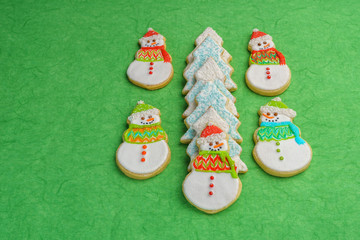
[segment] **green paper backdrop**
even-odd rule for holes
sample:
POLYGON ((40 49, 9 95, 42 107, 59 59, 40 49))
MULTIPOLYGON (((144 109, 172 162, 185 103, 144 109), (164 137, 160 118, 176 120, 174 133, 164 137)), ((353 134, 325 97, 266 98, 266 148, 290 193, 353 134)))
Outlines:
POLYGON ((292 1, 286 4, 275 1, 163 1, 20 1, 4 0, 0 5, 0 239, 256 239, 355 239, 359 237, 359 157, 360 153, 358 120, 360 108, 359 29, 359 1, 292 1), (189 158, 186 154, 186 146, 178 141, 186 129, 181 116, 187 105, 181 92, 185 82, 182 76, 186 57, 194 48, 194 40, 208 26, 213 27, 224 40, 224 46, 233 57, 231 64, 235 70, 232 76, 239 88, 234 94, 242 125, 239 130, 244 139, 241 157, 250 170, 240 177, 244 187, 240 197, 229 209, 215 215, 207 215, 197 210, 186 201, 181 190, 182 181, 186 175, 189 158), (253 147, 252 134, 258 126, 258 108, 272 99, 252 93, 246 86, 244 76, 248 66, 247 44, 254 27, 272 35, 278 50, 283 53, 292 72, 292 82, 288 90, 281 95, 282 100, 299 114, 293 122, 302 129, 302 136, 313 148, 313 160, 308 170, 295 177, 283 179, 269 176, 254 162, 251 153, 253 147), (115 152, 127 127, 126 119, 139 99, 160 109, 162 113, 162 124, 168 135, 173 158, 166 170, 155 178, 139 181, 126 177, 115 165, 115 152), (149 26, 167 37, 167 49, 173 59, 174 77, 168 86, 160 90, 148 91, 133 85, 127 80, 126 71, 139 47, 137 41, 146 31, 149 26))

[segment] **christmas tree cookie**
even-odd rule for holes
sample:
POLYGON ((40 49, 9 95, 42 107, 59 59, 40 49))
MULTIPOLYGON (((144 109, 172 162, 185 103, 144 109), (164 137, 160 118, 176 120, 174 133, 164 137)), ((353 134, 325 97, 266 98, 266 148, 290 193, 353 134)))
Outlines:
POLYGON ((228 135, 215 125, 209 124, 202 132, 197 141, 198 146, 200 150, 199 154, 191 162, 191 171, 186 177, 183 183, 183 192, 187 200, 193 205, 200 210, 210 214, 216 213, 225 209, 235 202, 241 192, 242 184, 237 174, 237 171, 235 163, 229 154, 228 135))
POLYGON ((231 61, 232 57, 222 46, 223 44, 223 39, 210 27, 209 27, 205 29, 203 33, 199 35, 197 39, 195 40, 195 44, 197 47, 187 56, 186 60, 189 64, 190 63, 194 60, 193 54, 198 48, 198 46, 207 38, 205 37, 210 37, 220 46, 222 51, 221 56, 228 64, 231 61))
POLYGON ((172 60, 170 55, 166 52, 165 38, 160 34, 156 32, 151 28, 149 28, 147 33, 139 40, 139 44, 141 45, 141 49, 137 51, 135 56, 135 60, 131 63, 127 71, 128 79, 134 84, 141 87, 151 90, 159 89, 167 85, 171 80, 173 76, 173 68, 171 62, 172 60))
POLYGON ((290 84, 291 73, 289 68, 286 64, 285 58, 281 52, 277 50, 271 36, 256 29, 254 29, 249 43, 248 48, 251 53, 249 61, 249 67, 246 73, 246 83, 251 90, 261 95, 268 96, 273 96, 278 95, 285 91, 290 84))
POLYGON ((254 133, 254 140, 256 144, 253 150, 254 159, 263 170, 272 175, 280 177, 289 177, 301 173, 309 167, 312 157, 312 151, 310 146, 301 136, 300 129, 292 122, 296 115, 295 111, 289 108, 277 97, 272 100, 264 106, 261 107, 259 112, 260 118, 259 120, 260 126, 254 133))
POLYGON ((144 103, 143 101, 139 101, 137 105, 132 112, 128 119, 129 128, 123 134, 123 142, 119 147, 116 154, 116 162, 119 168, 129 177, 137 179, 146 179, 161 173, 166 167, 170 161, 171 152, 167 143, 167 135, 161 126, 160 111, 152 106, 144 103))

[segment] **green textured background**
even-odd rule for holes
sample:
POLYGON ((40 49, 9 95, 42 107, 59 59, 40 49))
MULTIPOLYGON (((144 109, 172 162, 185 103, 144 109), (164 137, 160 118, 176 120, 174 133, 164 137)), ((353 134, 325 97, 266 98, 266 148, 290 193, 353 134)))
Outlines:
POLYGON ((359 238, 359 177, 360 155, 358 122, 360 109, 359 28, 359 1, 293 1, 287 4, 276 1, 184 1, 177 3, 170 1, 70 1, 9 1, 0 2, 0 160, 0 239, 354 239, 359 238), (215 215, 207 215, 192 207, 183 196, 181 189, 189 159, 185 153, 186 147, 178 142, 186 129, 181 116, 187 105, 181 92, 185 82, 181 74, 186 65, 185 58, 193 50, 196 37, 208 26, 213 27, 224 39, 224 46, 234 58, 231 64, 234 68, 233 78, 240 88, 234 93, 242 124, 239 129, 244 139, 241 157, 250 170, 240 177, 243 183, 243 190, 238 201, 226 210, 215 215), (269 176, 258 167, 251 156, 253 146, 252 135, 258 124, 257 109, 272 98, 256 95, 246 87, 244 77, 248 64, 247 45, 251 32, 255 27, 272 35, 278 48, 285 56, 292 73, 292 82, 288 90, 281 96, 284 102, 299 113, 294 122, 301 128, 303 137, 313 148, 313 160, 308 171, 295 177, 284 179, 269 176), (166 170, 155 178, 143 181, 132 180, 120 172, 115 163, 115 153, 126 125, 126 119, 139 99, 158 107, 162 113, 163 126, 169 136, 172 158, 166 170), (137 42, 150 26, 167 38, 167 50, 173 56, 174 78, 167 87, 156 91, 148 91, 132 85, 127 79, 126 70, 139 47, 137 42))

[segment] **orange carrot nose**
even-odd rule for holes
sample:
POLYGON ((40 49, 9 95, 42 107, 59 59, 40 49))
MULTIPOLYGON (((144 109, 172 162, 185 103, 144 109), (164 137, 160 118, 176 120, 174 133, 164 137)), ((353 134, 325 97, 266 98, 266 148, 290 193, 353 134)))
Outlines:
POLYGON ((151 42, 151 45, 155 45, 156 43, 157 42, 153 42, 152 44, 151 42))
POLYGON ((154 120, 154 118, 150 118, 146 120, 149 121, 147 122, 154 120))
POLYGON ((273 119, 274 117, 267 116, 264 112, 262 115, 269 119, 273 119))
POLYGON ((223 145, 225 143, 219 143, 219 144, 214 146, 214 148, 217 148, 223 145))
POLYGON ((269 42, 268 44, 264 46, 264 48, 268 47, 270 44, 269 42))

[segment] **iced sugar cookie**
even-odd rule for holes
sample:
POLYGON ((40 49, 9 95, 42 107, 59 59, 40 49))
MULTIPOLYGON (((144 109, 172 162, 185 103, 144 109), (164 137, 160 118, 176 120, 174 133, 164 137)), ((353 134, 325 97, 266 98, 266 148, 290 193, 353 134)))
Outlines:
POLYGON ((197 141, 198 146, 200 150, 198 156, 193 159, 191 163, 191 171, 186 177, 183 183, 183 192, 187 200, 193 205, 200 210, 210 214, 216 213, 225 209, 235 202, 241 193, 242 185, 237 173, 237 171, 235 163, 229 154, 228 137, 219 127, 209 124, 202 132, 197 141))
POLYGON ((263 170, 272 175, 282 177, 289 177, 302 172, 307 169, 310 164, 312 157, 312 150, 310 146, 300 135, 300 129, 292 122, 297 113, 294 110, 290 109, 277 97, 272 100, 264 106, 261 107, 259 112, 260 118, 259 122, 261 126, 254 132, 254 140, 256 144, 253 150, 253 156, 258 164, 263 170))
POLYGON ((167 134, 161 126, 160 111, 152 106, 144 103, 143 101, 139 101, 137 105, 132 112, 132 113, 128 118, 129 127, 123 134, 123 142, 119 147, 116 154, 116 162, 119 168, 129 177, 137 179, 146 179, 156 175, 162 172, 170 161, 171 152, 167 143, 167 134))
POLYGON ((156 32, 151 28, 149 28, 147 33, 139 40, 139 44, 141 45, 141 49, 137 51, 135 56, 135 60, 131 63, 127 71, 128 79, 134 84, 141 87, 151 90, 159 89, 167 85, 171 80, 173 76, 173 68, 171 63, 172 61, 171 56, 166 52, 165 38, 160 34, 156 32))
POLYGON ((249 61, 249 67, 246 73, 246 83, 251 90, 261 95, 268 96, 273 96, 278 95, 285 91, 290 84, 291 73, 289 68, 286 64, 285 58, 281 52, 277 50, 271 36, 256 29, 254 29, 249 43, 248 48, 251 53, 249 61))
POLYGON ((223 44, 223 39, 210 27, 209 27, 205 29, 203 33, 199 35, 195 41, 195 45, 198 46, 188 55, 186 59, 187 63, 191 63, 193 60, 194 59, 193 54, 198 48, 199 45, 209 36, 221 47, 222 51, 221 55, 224 60, 228 63, 231 61, 232 57, 222 46, 223 44))

